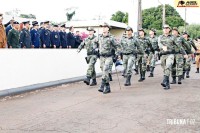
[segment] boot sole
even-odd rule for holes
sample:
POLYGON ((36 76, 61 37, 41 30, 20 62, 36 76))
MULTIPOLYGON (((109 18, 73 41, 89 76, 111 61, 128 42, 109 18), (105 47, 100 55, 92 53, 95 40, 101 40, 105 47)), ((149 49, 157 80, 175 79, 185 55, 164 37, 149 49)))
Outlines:
POLYGON ((90 84, 86 81, 83 82, 88 85, 90 84))
POLYGON ((107 94, 112 92, 110 91, 108 92, 103 92, 103 94, 107 94))
POLYGON ((165 87, 167 86, 163 83, 160 84, 164 87, 165 87))

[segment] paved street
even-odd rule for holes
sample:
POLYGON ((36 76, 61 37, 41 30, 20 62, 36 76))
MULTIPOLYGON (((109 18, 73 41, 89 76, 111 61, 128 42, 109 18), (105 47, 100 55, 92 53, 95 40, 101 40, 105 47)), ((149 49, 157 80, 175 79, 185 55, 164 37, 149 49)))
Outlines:
MULTIPOLYGON (((172 90, 163 90, 160 84, 162 77, 162 71, 160 66, 157 66, 154 78, 148 78, 142 83, 137 82, 139 77, 134 75, 132 79, 132 87, 123 87, 124 80, 120 73, 120 81, 122 86, 122 90, 120 90, 116 75, 113 76, 114 81, 111 82, 112 93, 105 95, 97 91, 98 87, 93 87, 87 86, 82 82, 54 87, 28 93, 12 97, 7 97, 3 99, 0 99, 0 133, 24 133, 28 132, 33 133, 56 133, 60 132, 67 133, 158 133, 200 133, 200 74, 196 74, 194 66, 192 67, 191 78, 184 80, 182 85, 171 85, 172 90), (182 120, 186 120, 186 123, 178 123, 182 120)), ((98 83, 100 83, 100 79, 98 79, 98 83)))

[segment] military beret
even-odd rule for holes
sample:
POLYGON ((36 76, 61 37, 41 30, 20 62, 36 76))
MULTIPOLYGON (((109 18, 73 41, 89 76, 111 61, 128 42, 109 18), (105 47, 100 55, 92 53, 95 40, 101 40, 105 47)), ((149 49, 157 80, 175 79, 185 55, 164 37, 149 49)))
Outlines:
POLYGON ((188 34, 189 33, 185 31, 181 34, 183 35, 187 34, 189 38, 191 36, 188 34))
POLYGON ((30 21, 24 21, 22 22, 24 25, 28 23, 29 25, 30 21))
POLYGON ((14 20, 13 24, 19 24, 19 22, 15 21, 14 20))
POLYGON ((127 31, 132 31, 133 33, 133 29, 129 26, 124 30, 127 31))
POLYGON ((93 29, 95 28, 89 27, 88 26, 87 31, 94 31, 95 34, 97 32, 93 29))
POLYGON ((33 21, 32 24, 34 26, 38 25, 38 22, 37 21, 33 21))
POLYGON ((172 28, 168 25, 166 24, 162 27, 164 28, 162 29, 167 28, 171 29, 172 28))
POLYGON ((108 23, 104 22, 105 23, 99 26, 102 27, 109 27, 107 28, 111 29, 111 27, 108 23))
POLYGON ((66 28, 65 24, 64 24, 62 25, 61 26, 61 27, 66 28))

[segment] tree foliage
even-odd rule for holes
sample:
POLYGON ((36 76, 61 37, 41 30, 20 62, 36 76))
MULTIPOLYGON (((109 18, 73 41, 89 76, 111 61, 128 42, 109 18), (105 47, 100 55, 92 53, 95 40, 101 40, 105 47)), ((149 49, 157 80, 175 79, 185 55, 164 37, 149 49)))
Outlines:
MULTIPOLYGON (((192 25, 188 25, 186 28, 186 31, 189 33, 190 37, 194 39, 198 37, 199 35, 200 37, 200 25, 198 24, 190 24, 192 25)), ((180 27, 179 28, 180 33, 181 32, 185 31, 183 26, 182 26, 180 27)))
POLYGON ((67 13, 69 12, 66 13, 67 19, 67 21, 71 21, 74 15, 75 15, 75 11, 71 12, 73 13, 67 13))
MULTIPOLYGON (((159 29, 161 30, 162 28, 162 20, 163 8, 161 4, 160 6, 156 7, 151 7, 153 8, 146 9, 142 11, 142 22, 143 20, 142 26, 143 28, 148 29, 152 28, 159 29)), ((182 26, 184 25, 184 21, 176 10, 176 9, 171 6, 167 4, 165 6, 166 15, 165 13, 166 19, 166 24, 168 24, 172 27, 177 27, 182 26)))
POLYGON ((112 15, 111 20, 124 23, 128 24, 128 13, 125 13, 121 11, 117 11, 116 13, 112 15))
POLYGON ((20 14, 19 18, 20 17, 23 18, 32 19, 36 19, 36 16, 32 14, 20 14))

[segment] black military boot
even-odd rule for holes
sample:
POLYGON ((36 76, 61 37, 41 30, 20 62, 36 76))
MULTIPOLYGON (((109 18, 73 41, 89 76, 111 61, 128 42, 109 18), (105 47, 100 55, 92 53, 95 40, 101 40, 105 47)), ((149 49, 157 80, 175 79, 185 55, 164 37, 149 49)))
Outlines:
POLYGON ((151 66, 147 65, 147 72, 151 71, 150 70, 150 67, 151 66))
POLYGON ((154 71, 154 67, 150 67, 150 75, 147 77, 154 77, 153 73, 154 71))
POLYGON ((163 88, 166 90, 170 89, 169 78, 169 76, 165 76, 166 80, 166 86, 163 88))
POLYGON ((176 76, 172 76, 172 82, 169 84, 176 84, 176 76))
POLYGON ((126 75, 126 70, 124 70, 122 74, 122 77, 123 75, 125 79, 126 75))
POLYGON ((167 78, 168 77, 164 75, 163 80, 164 81, 160 84, 164 87, 166 87, 167 78))
POLYGON ((189 74, 190 71, 188 69, 186 72, 186 78, 189 78, 190 77, 189 74))
POLYGON ((84 84, 85 82, 88 86, 90 83, 90 79, 92 78, 87 76, 85 80, 84 78, 84 84))
POLYGON ((182 78, 183 80, 185 77, 185 71, 183 71, 182 78))
POLYGON ((94 86, 98 84, 97 83, 96 79, 97 78, 93 79, 91 84, 90 85, 90 86, 94 86))
POLYGON ((112 79, 112 75, 109 73, 109 80, 112 81, 114 81, 112 79))
POLYGON ((139 74, 138 69, 138 65, 136 65, 134 70, 135 70, 136 73, 134 74, 137 75, 139 74))
POLYGON ((196 73, 199 73, 199 69, 198 67, 196 73))
POLYGON ((126 86, 130 86, 131 84, 131 80, 130 82, 131 78, 131 75, 129 75, 126 77, 126 81, 124 85, 126 86))
POLYGON ((182 81, 181 83, 182 76, 178 76, 178 84, 182 84, 182 81))
POLYGON ((105 87, 105 91, 104 89, 103 94, 106 94, 111 92, 110 88, 110 84, 108 83, 104 84, 107 85, 105 87))
POLYGON ((142 79, 145 80, 145 75, 146 71, 142 71, 142 79))
POLYGON ((103 78, 99 89, 98 90, 99 92, 103 92, 104 90, 105 84, 105 80, 103 78))
POLYGON ((140 80, 139 78, 138 82, 142 82, 143 80, 142 71, 140 74, 140 80))

